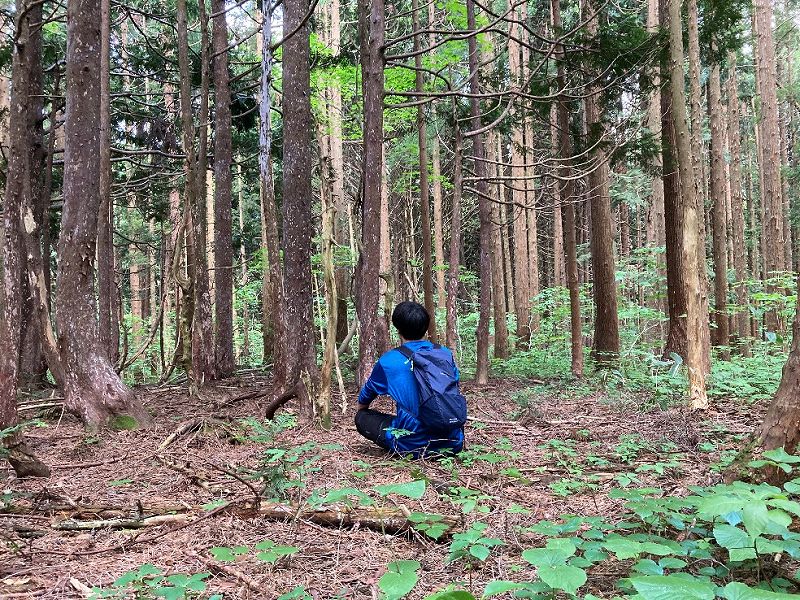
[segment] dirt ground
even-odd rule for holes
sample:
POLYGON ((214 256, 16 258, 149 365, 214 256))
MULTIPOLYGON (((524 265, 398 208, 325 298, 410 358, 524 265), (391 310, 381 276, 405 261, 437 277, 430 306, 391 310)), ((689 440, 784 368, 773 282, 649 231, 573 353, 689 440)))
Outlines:
MULTIPOLYGON (((269 390, 269 380, 252 375, 208 391, 202 399, 189 398, 184 387, 138 389, 155 418, 153 429, 88 434, 77 421, 55 408, 43 418, 48 426, 29 430, 28 441, 53 471, 51 479, 21 481, 5 466, 0 517, 0 598, 87 598, 89 587, 107 587, 124 573, 148 562, 166 573, 209 573, 207 593, 232 598, 275 598, 301 585, 314 598, 379 598, 377 583, 388 563, 402 558, 421 561, 420 582, 408 598, 419 599, 451 582, 463 582, 479 596, 486 582, 495 579, 531 580, 533 573, 519 555, 542 539, 524 529, 543 519, 554 520, 565 514, 616 516, 623 506, 606 493, 639 468, 637 486, 656 485, 669 494, 684 494, 687 486, 712 484, 720 477, 711 467, 760 421, 762 407, 726 402, 699 416, 674 410, 645 412, 635 405, 592 393, 585 395, 527 380, 496 380, 485 386, 464 385, 472 419, 465 430, 471 459, 451 465, 430 461, 393 460, 359 437, 353 425, 353 405, 343 413, 337 396, 332 431, 324 432, 297 415, 295 426, 270 435, 246 423, 247 417, 262 420, 263 397, 228 403, 249 390, 269 390), (486 561, 468 568, 464 561, 447 562, 449 540, 434 541, 414 532, 391 535, 356 525, 330 528, 298 517, 280 522, 261 517, 247 518, 219 507, 220 503, 251 500, 255 485, 244 469, 270 473, 273 494, 300 505, 313 492, 347 487, 360 489, 388 508, 457 516, 459 532, 478 520, 489 525, 484 534, 504 541, 486 561), (86 531, 67 531, 53 528, 65 519, 150 514, 152 508, 172 505, 177 512, 206 505, 204 516, 190 523, 171 523, 138 529, 103 528, 86 531), (234 563, 220 563, 208 552, 211 547, 253 546, 266 539, 300 550, 270 565, 245 554, 234 563), (404 482, 427 478, 427 489, 420 501, 376 494, 375 485, 404 482), (203 418, 203 426, 169 438, 184 423, 203 418), (477 499, 477 509, 463 515, 463 499, 477 499), (276 449, 296 449, 298 453, 281 458, 276 449), (465 488, 473 491, 452 494, 452 488, 465 488)), ((608 572, 591 571, 588 591, 609 598, 617 575, 611 566, 608 572)), ((291 402, 280 414, 296 413, 297 406, 291 402)))

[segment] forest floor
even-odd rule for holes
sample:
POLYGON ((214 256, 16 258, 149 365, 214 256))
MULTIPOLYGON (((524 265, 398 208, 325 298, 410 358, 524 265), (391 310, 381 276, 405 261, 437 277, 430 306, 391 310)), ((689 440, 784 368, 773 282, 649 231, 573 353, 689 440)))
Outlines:
MULTIPOLYGON (((627 485, 661 487, 667 495, 684 495, 690 485, 708 485, 720 480, 720 467, 761 419, 762 406, 726 401, 699 416, 676 409, 646 411, 632 400, 623 401, 587 387, 561 388, 555 383, 502 379, 485 386, 464 385, 472 418, 466 429, 468 449, 463 461, 395 460, 374 448, 355 432, 352 406, 335 408, 332 431, 324 432, 296 415, 294 400, 283 409, 273 427, 262 419, 263 398, 225 403, 249 390, 268 389, 269 379, 245 376, 208 391, 203 399, 189 398, 184 387, 138 388, 156 423, 150 430, 88 434, 77 421, 57 410, 45 416, 46 427, 28 430, 28 438, 36 453, 54 469, 51 479, 20 481, 6 468, 0 518, 0 597, 86 598, 93 587, 108 589, 119 576, 150 563, 166 574, 209 573, 207 594, 223 594, 225 598, 276 598, 300 586, 313 598, 379 598, 378 581, 391 561, 411 559, 421 562, 419 583, 408 598, 419 599, 451 582, 463 582, 479 595, 488 580, 532 578, 532 568, 519 559, 522 549, 536 546, 543 538, 526 528, 542 520, 557 520, 564 514, 599 515, 611 520, 622 513, 622 501, 609 498, 609 490, 627 485), (448 561, 449 539, 432 540, 414 531, 392 535, 359 526, 331 527, 296 518, 279 521, 220 508, 254 498, 246 473, 262 476, 269 496, 300 505, 316 492, 356 488, 391 510, 458 516, 457 532, 476 522, 488 524, 482 535, 503 540, 484 562, 448 561), (174 513, 196 508, 202 518, 137 529, 98 528, 87 532, 55 529, 65 518, 96 519, 158 511, 174 513), (266 539, 298 550, 272 563, 256 559, 251 551, 230 562, 209 553, 212 547, 251 549, 266 539), (411 482, 419 478, 429 482, 420 500, 376 493, 376 485, 411 482), (202 418, 202 426, 171 437, 184 423, 202 418)), ((593 571, 585 590, 610 598, 619 573, 593 571)))

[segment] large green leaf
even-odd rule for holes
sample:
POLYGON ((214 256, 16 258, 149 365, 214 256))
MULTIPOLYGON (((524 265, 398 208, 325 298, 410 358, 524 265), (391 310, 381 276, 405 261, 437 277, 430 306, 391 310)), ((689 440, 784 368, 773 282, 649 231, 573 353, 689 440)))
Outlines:
POLYGON ((420 499, 424 495, 426 487, 426 482, 423 480, 415 480, 410 482, 398 484, 388 484, 375 486, 375 490, 382 496, 386 496, 390 494, 394 494, 406 497, 412 499, 420 499))
POLYGON ((743 509, 743 522, 747 531, 751 536, 756 537, 768 531, 770 527, 771 518, 765 502, 751 502, 743 509))
POLYGON ((630 580, 636 590, 644 600, 713 600, 715 596, 715 586, 708 582, 697 579, 690 579, 674 575, 665 576, 651 576, 632 578, 630 580))
POLYGON ((721 524, 714 527, 713 532, 714 537, 719 545, 728 549, 737 549, 751 547, 753 546, 753 538, 746 532, 740 528, 725 524, 721 524))
POLYGON ((384 600, 398 600, 408 594, 414 587, 418 580, 417 572, 420 567, 420 562, 413 560, 402 560, 389 563, 387 572, 378 580, 378 586, 382 592, 384 600))
POLYGON ((788 454, 783 447, 777 449, 766 451, 762 453, 763 457, 776 462, 792 464, 800 464, 800 456, 788 454))
POLYGON ((517 590, 523 588, 524 584, 510 581, 496 580, 488 583, 484 591, 482 598, 488 598, 511 591, 517 590))
POLYGON ((537 569, 537 573, 542 581, 554 589, 561 590, 569 594, 575 594, 578 588, 587 582, 587 574, 580 568, 568 565, 558 565, 556 566, 542 566, 537 569))
POLYGON ((787 600, 796 599, 798 595, 774 592, 752 588, 742 583, 738 583, 734 582, 727 585, 723 590, 722 597, 728 600, 787 600))
POLYGON ((522 558, 531 564, 538 567, 551 566, 557 566, 564 565, 569 558, 574 554, 574 548, 570 551, 563 548, 537 548, 525 550, 522 554, 522 558))
POLYGON ((639 542, 622 537, 610 537, 602 544, 605 549, 615 554, 617 558, 621 560, 637 558, 644 552, 643 544, 639 542))

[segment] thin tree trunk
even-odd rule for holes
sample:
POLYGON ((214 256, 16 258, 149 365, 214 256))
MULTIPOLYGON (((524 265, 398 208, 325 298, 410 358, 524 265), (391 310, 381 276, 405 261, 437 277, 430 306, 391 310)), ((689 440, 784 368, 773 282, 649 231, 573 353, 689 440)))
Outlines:
POLYGON ((445 263, 444 250, 443 204, 442 177, 440 159, 440 145, 437 133, 432 142, 432 171, 433 183, 432 188, 433 206, 435 263, 437 287, 437 306, 440 310, 444 310, 446 305, 445 263))
MULTIPOLYGON (((729 329, 727 305, 728 286, 727 277, 728 273, 727 250, 728 232, 727 228, 725 166, 723 152, 724 139, 723 124, 723 117, 720 113, 721 99, 720 69, 719 64, 714 64, 711 69, 708 87, 708 103, 711 133, 710 198, 712 207, 715 304, 714 316, 715 326, 715 345, 728 347, 729 341, 729 329)), ((723 359, 729 359, 729 352, 725 351, 721 355, 723 359)))
POLYGON ((747 290, 747 252, 745 240, 744 205, 744 190, 742 182, 742 149, 740 128, 739 89, 736 74, 736 53, 731 51, 728 55, 729 74, 728 79, 728 138, 730 157, 731 204, 733 252, 733 265, 736 276, 736 301, 737 307, 735 332, 739 340, 740 351, 745 355, 750 354, 746 338, 750 336, 750 314, 747 290))
POLYGON ((112 335, 114 283, 114 253, 112 228, 113 218, 113 203, 111 199, 111 183, 112 173, 110 153, 111 146, 110 109, 110 0, 101 0, 101 42, 100 55, 101 59, 100 128, 100 198, 101 202, 98 225, 97 258, 98 310, 100 340, 109 360, 113 362, 117 362, 118 346, 118 336, 112 335))
MULTIPOLYGON (((430 316, 428 331, 429 338, 435 343, 437 339, 436 318, 436 308, 433 287, 433 257, 430 209, 430 199, 428 165, 426 116, 424 103, 417 106, 417 119, 416 123, 418 132, 420 188, 420 220, 422 244, 422 277, 424 304, 430 316)), ((413 46, 416 53, 415 60, 415 73, 416 91, 424 94, 424 81, 421 49, 422 45, 418 0, 412 0, 412 12, 413 26, 415 33, 413 46)))
MULTIPOLYGON (((580 296, 578 276, 576 233, 575 204, 577 197, 571 175, 572 171, 569 161, 572 154, 572 146, 570 136, 568 100, 561 94, 558 99, 558 109, 559 157, 561 165, 559 169, 560 184, 559 197, 562 207, 562 227, 564 242, 566 281, 569 289, 570 301, 571 345, 571 370, 574 377, 582 377, 584 363, 583 356, 582 327, 580 309, 580 296)), ((562 27, 560 5, 560 0, 551 0, 551 16, 554 35, 561 35, 562 27)), ((559 90, 564 90, 564 61, 566 54, 565 48, 559 44, 556 50, 558 59, 557 70, 557 86, 559 90)))
MULTIPOLYGON (((261 216, 261 250, 268 263, 263 270, 262 307, 263 363, 267 364, 268 360, 276 357, 276 340, 280 335, 281 322, 277 313, 279 298, 283 285, 280 257, 277 210, 275 200, 273 171, 271 154, 272 148, 271 115, 271 94, 273 59, 271 46, 272 42, 272 0, 262 0, 261 71, 260 92, 259 151, 260 194, 261 216)), ((281 367, 275 362, 276 369, 281 367)))
MULTIPOLYGON (((454 134, 454 158, 452 212, 449 254, 446 332, 446 345, 455 352, 458 346, 457 327, 457 304, 461 246, 461 226, 462 222, 461 205, 463 178, 462 171, 463 149, 461 132, 455 119, 454 134)), ((456 112, 454 100, 454 113, 456 112)))
POLYGON ((200 112, 198 124, 198 148, 194 181, 196 188, 195 193, 191 196, 192 228, 192 269, 189 274, 193 277, 194 297, 194 309, 192 323, 191 357, 192 367, 192 384, 198 388, 217 378, 214 350, 214 332, 211 295, 208 264, 207 239, 207 180, 208 138, 210 67, 209 51, 208 20, 206 13, 206 0, 198 0, 199 15, 201 34, 201 69, 200 112))
MULTIPOLYGON (((564 243, 564 239, 562 221, 562 205, 560 195, 562 184, 557 178, 552 179, 553 206, 553 282, 556 287, 566 287, 566 281, 564 243)), ((560 146, 559 124, 558 123, 558 104, 554 102, 551 106, 550 118, 551 132, 551 142, 553 150, 557 151, 560 146)))
MULTIPOLYGON (((494 320, 494 358, 508 359, 508 333, 506 321, 502 242, 500 230, 505 226, 501 215, 500 192, 503 188, 493 181, 491 187, 491 195, 495 201, 491 203, 492 223, 492 280, 493 288, 492 292, 494 320)), ((492 177, 496 177, 499 166, 499 158, 497 154, 498 142, 498 132, 492 131, 488 136, 488 149, 489 167, 492 177)))
MULTIPOLYGON (((32 31, 33 45, 30 58, 32 66, 28 88, 27 131, 30 151, 29 162, 29 189, 26 195, 31 198, 35 206, 35 218, 38 223, 45 222, 49 197, 45 197, 43 189, 46 163, 42 117, 44 110, 44 95, 40 25, 36 22, 32 31)), ((44 358, 41 339, 42 333, 36 323, 34 307, 27 280, 24 276, 21 280, 23 301, 22 322, 22 351, 20 367, 22 383, 27 386, 41 386, 46 384, 47 364, 44 358)))
POLYGON ((699 254, 704 251, 700 244, 700 215, 698 197, 698 187, 693 170, 691 140, 685 108, 686 104, 683 67, 684 59, 682 31, 680 15, 680 0, 668 0, 669 8, 670 55, 671 69, 670 85, 673 109, 673 119, 677 141, 676 150, 681 186, 683 225, 683 244, 682 253, 687 301, 687 323, 688 339, 686 357, 689 381, 689 399, 693 409, 704 409, 709 407, 705 384, 706 364, 704 357, 703 328, 707 326, 706 316, 702 313, 702 283, 699 271, 699 254))
MULTIPOLYGON (((471 97, 470 106, 474 163, 474 170, 476 179, 475 188, 478 196, 479 230, 479 276, 480 282, 479 305, 479 318, 476 332, 477 344, 477 356, 475 378, 477 384, 488 384, 489 368, 489 357, 488 350, 491 309, 491 211, 489 203, 488 187, 486 179, 486 157, 484 135, 479 131, 482 127, 480 102, 478 96, 480 92, 478 63, 479 57, 476 35, 472 35, 468 41, 471 97)), ((475 4, 473 0, 467 0, 467 26, 470 31, 476 31, 475 4)))
MULTIPOLYGON (((616 277, 613 241, 615 237, 613 216, 611 204, 608 158, 601 146, 607 135, 599 103, 602 99, 599 85, 591 85, 584 100, 585 111, 590 138, 588 144, 597 146, 591 155, 597 163, 589 177, 591 221, 590 251, 592 260, 594 301, 595 305, 594 340, 592 355, 598 365, 612 365, 617 361, 620 349, 616 277)), ((585 0, 585 12, 596 15, 588 21, 587 31, 590 36, 596 36, 599 28, 599 8, 593 0, 585 0)), ((625 256, 625 242, 623 241, 623 256, 625 256)))
MULTIPOLYGON (((514 247, 513 251, 514 301, 516 312, 516 328, 517 344, 520 349, 527 348, 530 338, 530 317, 531 279, 529 253, 527 238, 527 188, 525 163, 526 159, 524 132, 524 114, 518 109, 511 135, 511 171, 513 230, 514 247)), ((509 71, 514 86, 522 86, 524 74, 519 40, 521 29, 516 20, 511 22, 509 29, 508 51, 509 55, 509 71)))
MULTIPOLYGON (((784 244, 783 207, 781 177, 780 133, 777 97, 777 87, 775 46, 772 28, 773 10, 771 0, 755 0, 754 5, 755 34, 758 58, 757 69, 757 92, 760 99, 760 118, 758 124, 758 131, 763 160, 759 162, 763 191, 761 196, 764 218, 762 222, 764 249, 763 256, 766 279, 774 278, 785 269, 784 260, 784 244)), ((777 316, 775 311, 769 311, 765 316, 765 326, 768 331, 775 331, 777 327, 777 316)), ((775 293, 777 287, 770 285, 767 289, 775 293)))
POLYGON ((225 0, 212 0, 213 26, 212 38, 215 99, 215 132, 214 165, 215 192, 214 199, 214 262, 215 312, 214 335, 216 347, 215 352, 217 376, 223 378, 232 375, 236 368, 233 343, 233 270, 232 213, 232 171, 231 96, 228 69, 228 32, 225 0))
POLYGON ((360 327, 359 361, 358 380, 360 384, 366 381, 383 348, 388 344, 388 332, 385 322, 378 317, 381 237, 381 186, 383 171, 375 166, 383 164, 383 120, 385 9, 384 0, 359 0, 359 21, 361 48, 362 87, 364 99, 363 163, 362 180, 362 243, 357 272, 357 309, 360 327))

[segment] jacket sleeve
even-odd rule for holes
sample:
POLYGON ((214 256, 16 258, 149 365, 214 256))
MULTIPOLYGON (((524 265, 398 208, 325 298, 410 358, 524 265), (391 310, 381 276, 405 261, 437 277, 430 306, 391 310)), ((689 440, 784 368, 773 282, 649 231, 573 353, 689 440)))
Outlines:
POLYGON ((369 378, 362 388, 358 398, 358 404, 367 405, 378 396, 384 395, 388 395, 388 381, 383 367, 379 361, 375 365, 369 378))

